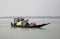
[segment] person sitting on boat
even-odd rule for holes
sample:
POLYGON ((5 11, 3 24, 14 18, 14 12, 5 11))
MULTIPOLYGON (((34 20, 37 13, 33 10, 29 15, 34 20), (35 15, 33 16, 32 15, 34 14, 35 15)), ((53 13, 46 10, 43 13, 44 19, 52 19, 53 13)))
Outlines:
POLYGON ((21 18, 21 20, 23 24, 22 26, 26 26, 27 22, 28 24, 28 19, 26 20, 23 18, 21 18))
POLYGON ((15 24, 16 23, 20 21, 20 19, 21 18, 17 17, 15 18, 14 19, 15 24))
POLYGON ((36 26, 36 24, 37 23, 33 22, 29 25, 32 26, 36 26))
POLYGON ((21 17, 17 17, 17 25, 20 26, 26 26, 26 24, 28 21, 29 20, 25 20, 25 19, 21 17))
POLYGON ((14 17, 14 25, 19 25, 17 26, 22 25, 21 18, 20 17, 16 17, 15 19, 14 17))

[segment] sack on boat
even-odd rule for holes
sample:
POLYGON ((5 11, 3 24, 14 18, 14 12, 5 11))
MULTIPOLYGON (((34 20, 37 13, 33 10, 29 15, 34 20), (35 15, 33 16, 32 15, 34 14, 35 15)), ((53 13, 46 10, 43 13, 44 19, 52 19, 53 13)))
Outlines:
POLYGON ((21 22, 17 22, 17 26, 22 26, 22 22, 20 21, 21 22))

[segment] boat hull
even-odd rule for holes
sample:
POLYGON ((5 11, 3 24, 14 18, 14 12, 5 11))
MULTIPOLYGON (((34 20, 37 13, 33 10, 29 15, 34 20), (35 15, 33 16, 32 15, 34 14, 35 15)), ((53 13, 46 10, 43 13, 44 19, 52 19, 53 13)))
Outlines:
POLYGON ((12 25, 10 26, 15 27, 26 28, 40 28, 49 24, 51 23, 46 23, 48 24, 44 24, 32 26, 22 26, 12 25))

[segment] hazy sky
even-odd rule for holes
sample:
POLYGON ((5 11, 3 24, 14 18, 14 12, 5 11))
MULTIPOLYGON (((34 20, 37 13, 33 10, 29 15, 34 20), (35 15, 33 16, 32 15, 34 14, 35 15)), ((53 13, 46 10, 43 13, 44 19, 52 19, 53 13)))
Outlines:
POLYGON ((0 0, 0 16, 60 16, 60 0, 0 0))

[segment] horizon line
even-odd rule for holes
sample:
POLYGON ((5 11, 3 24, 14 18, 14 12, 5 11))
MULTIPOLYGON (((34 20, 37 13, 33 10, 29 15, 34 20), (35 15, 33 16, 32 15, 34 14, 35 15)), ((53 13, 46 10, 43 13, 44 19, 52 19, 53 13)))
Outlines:
MULTIPOLYGON (((30 18, 60 18, 60 16, 20 16, 18 17, 30 18)), ((19 16, 3 16, 1 17, 0 18, 14 18, 19 16)))

